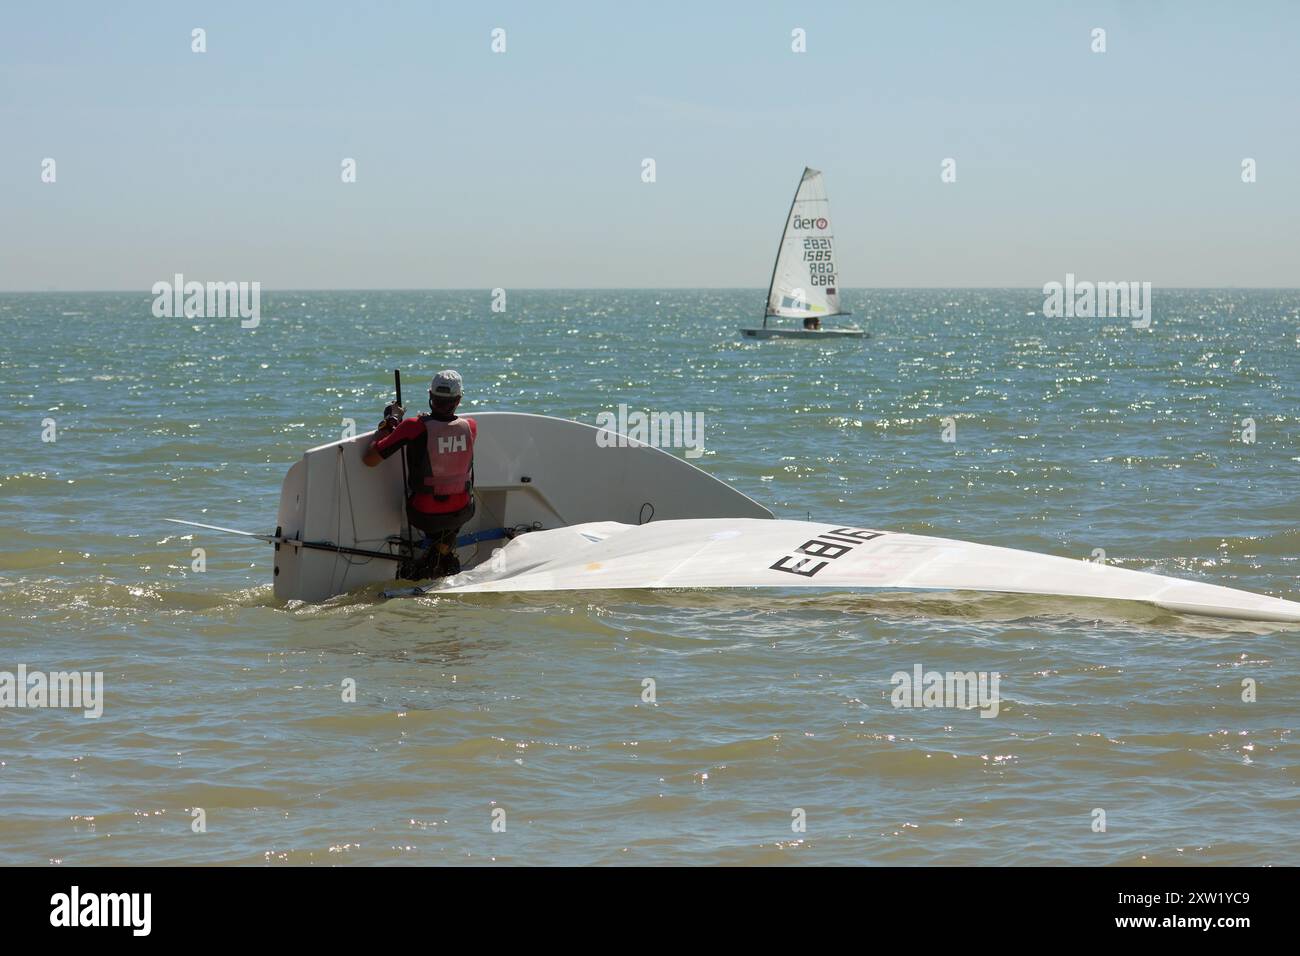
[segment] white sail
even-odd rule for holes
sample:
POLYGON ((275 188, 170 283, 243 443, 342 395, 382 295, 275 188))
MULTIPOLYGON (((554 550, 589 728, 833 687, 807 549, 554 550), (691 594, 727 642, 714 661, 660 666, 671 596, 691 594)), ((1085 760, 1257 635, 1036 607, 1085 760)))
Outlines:
POLYGON ((513 540, 493 559, 452 578, 436 582, 423 593, 451 593, 646 588, 793 588, 944 590, 1011 593, 1140 602, 1184 613, 1263 621, 1300 622, 1300 603, 1214 585, 1042 554, 939 538, 799 521, 726 518, 656 521, 640 526, 601 521, 524 535, 513 540))
POLYGON ((823 317, 841 313, 836 255, 828 200, 821 171, 805 168, 787 219, 775 263, 768 293, 766 315, 770 317, 798 318, 823 317))

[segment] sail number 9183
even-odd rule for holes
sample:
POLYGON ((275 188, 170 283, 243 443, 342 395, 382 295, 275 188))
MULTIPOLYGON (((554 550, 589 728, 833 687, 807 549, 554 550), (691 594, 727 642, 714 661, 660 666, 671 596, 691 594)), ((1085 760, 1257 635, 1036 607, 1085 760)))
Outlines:
POLYGON ((795 549, 793 554, 783 556, 770 566, 771 569, 807 577, 812 577, 829 564, 831 560, 840 558, 865 542, 879 537, 887 533, 867 529, 837 528, 820 534, 795 549))

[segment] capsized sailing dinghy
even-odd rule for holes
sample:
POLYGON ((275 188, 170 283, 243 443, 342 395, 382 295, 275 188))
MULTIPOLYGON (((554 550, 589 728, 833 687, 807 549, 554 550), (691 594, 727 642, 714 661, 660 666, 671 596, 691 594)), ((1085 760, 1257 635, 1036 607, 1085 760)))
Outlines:
MULTIPOLYGON (((466 571, 423 587, 389 589, 388 595, 635 588, 823 588, 839 590, 922 590, 1000 592, 1142 602, 1180 612, 1243 619, 1300 623, 1300 603, 1218 586, 1012 549, 843 525, 773 519, 769 510, 680 458, 628 438, 624 443, 597 442, 598 429, 578 422, 521 413, 474 413, 479 425, 475 454, 477 514, 463 529, 457 552, 466 571)), ((393 583, 412 542, 405 526, 400 455, 368 469, 361 459, 372 433, 310 449, 289 471, 283 483, 276 533, 251 535, 274 545, 274 592, 282 600, 319 601, 368 584, 393 583)), ((232 529, 198 525, 222 533, 232 529)))
POLYGON ((774 264, 768 290, 762 328, 740 328, 743 337, 754 339, 783 338, 814 340, 841 337, 862 337, 865 333, 858 326, 820 327, 821 319, 851 314, 840 305, 838 269, 828 200, 821 171, 806 167, 791 205, 774 264), (798 326, 768 325, 772 318, 801 320, 798 326), (808 328, 804 320, 816 320, 816 327, 808 328))
MULTIPOLYGON (((681 458, 629 438, 605 448, 596 441, 601 429, 578 422, 532 414, 501 412, 471 413, 479 428, 474 453, 475 515, 462 529, 457 554, 465 568, 486 561, 501 542, 536 528, 556 528, 606 519, 635 524, 652 520, 715 517, 772 518, 769 510, 681 458)), ((252 534, 206 524, 197 527, 259 538, 275 545, 274 594, 281 600, 321 601, 368 584, 395 582, 399 567, 412 553, 412 538, 405 519, 402 455, 395 455, 372 468, 361 461, 374 432, 308 449, 283 480, 275 533, 252 534)))

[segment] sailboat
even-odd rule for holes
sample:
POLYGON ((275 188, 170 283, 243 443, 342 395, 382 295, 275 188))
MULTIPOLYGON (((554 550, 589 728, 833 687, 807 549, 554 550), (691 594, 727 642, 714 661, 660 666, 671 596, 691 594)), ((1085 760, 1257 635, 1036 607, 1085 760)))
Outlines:
POLYGON ((397 579, 412 550, 403 504, 406 484, 398 455, 369 468, 363 460, 373 432, 308 450, 285 474, 274 533, 261 534, 177 519, 178 524, 258 539, 270 544, 274 595, 281 601, 319 602, 367 585, 388 597, 442 596, 467 593, 684 588, 758 588, 788 595, 793 587, 839 591, 951 591, 1004 593, 1140 603, 1187 614, 1300 624, 1300 603, 1201 581, 1186 580, 1065 557, 872 528, 858 523, 784 520, 734 488, 664 450, 635 441, 603 448, 589 424, 516 412, 474 412, 479 431, 474 450, 476 512, 456 542, 463 573, 414 587, 397 579))
POLYGON ((834 337, 863 337, 864 330, 856 326, 822 328, 821 320, 835 316, 850 315, 840 305, 839 284, 828 200, 822 171, 805 168, 789 211, 769 283, 762 328, 740 328, 743 337, 758 339, 776 338, 819 339, 834 337), (769 319, 799 319, 800 325, 769 325, 769 319))

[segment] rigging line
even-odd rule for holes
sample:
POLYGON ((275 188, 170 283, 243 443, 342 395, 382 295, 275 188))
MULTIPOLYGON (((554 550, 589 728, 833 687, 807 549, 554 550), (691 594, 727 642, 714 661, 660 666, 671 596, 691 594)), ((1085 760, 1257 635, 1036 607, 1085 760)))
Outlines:
POLYGON ((353 540, 355 541, 357 536, 357 530, 354 505, 350 487, 350 479, 348 471, 344 462, 342 451, 342 446, 340 446, 340 461, 343 465, 344 484, 346 489, 350 520, 353 540))
MULTIPOLYGON (((335 541, 341 540, 342 498, 336 492, 335 496, 336 504, 336 530, 335 541)), ((337 574, 339 560, 342 552, 335 552, 335 558, 331 570, 331 590, 339 590, 334 587, 334 581, 337 574)), ((336 490, 339 484, 337 471, 343 467, 343 452, 341 445, 337 447, 336 464, 336 490)), ((343 578, 346 579, 346 570, 343 578)))
MULTIPOLYGON (((345 490, 353 539, 358 544, 354 502, 350 487, 350 478, 346 465, 343 446, 339 445, 337 463, 342 472, 342 484, 345 490)), ((345 566, 339 585, 340 589, 346 581, 348 570, 354 566, 368 563, 375 558, 367 557, 361 561, 356 561, 344 550, 336 550, 334 564, 331 570, 331 585, 338 573, 338 564, 341 559, 345 566)), ((342 495, 336 495, 336 541, 341 539, 342 513, 342 495)), ((336 473, 336 488, 340 484, 336 473)))
MULTIPOLYGON (((495 527, 504 527, 503 521, 490 509, 484 504, 476 486, 471 488, 471 493, 477 509, 480 505, 487 512, 489 517, 493 519, 495 527)), ((474 551, 470 559, 471 564, 477 561, 479 554, 480 546, 480 542, 475 542, 474 551)))
MULTIPOLYGON (((345 488, 351 526, 353 543, 359 544, 382 540, 388 543, 392 554, 392 542, 380 538, 362 539, 358 538, 355 511, 355 507, 350 485, 350 478, 343 455, 342 445, 339 449, 340 454, 339 460, 343 468, 343 484, 345 488)), ((356 566, 368 564, 376 558, 368 555, 361 560, 356 560, 345 551, 336 551, 336 563, 341 558, 349 569, 356 566)), ((341 499, 338 510, 339 516, 336 526, 336 542, 341 534, 341 499)), ((399 549, 395 556, 399 558, 404 557, 399 549)), ((346 581, 346 569, 343 580, 346 581)))
MULTIPOLYGON (((411 493, 408 472, 407 450, 409 446, 404 446, 398 450, 401 454, 402 468, 402 483, 399 494, 400 506, 402 510, 402 522, 408 540, 414 541, 414 529, 411 523, 407 506, 408 497, 411 493)), ((412 555, 414 555, 414 548, 412 544, 412 555)))
MULTIPOLYGON (((473 486, 471 492, 477 507, 481 505, 491 519, 493 519, 493 527, 506 527, 503 517, 498 515, 490 508, 485 503, 478 490, 477 486, 473 486)), ((475 561, 478 559, 480 542, 475 542, 475 550, 470 560, 475 561)))
POLYGON ((494 526, 504 528, 505 524, 501 517, 488 507, 481 496, 477 487, 472 490, 473 496, 477 506, 481 505, 494 520, 494 526))
MULTIPOLYGON (((402 474, 402 485, 400 491, 400 499, 402 510, 402 519, 408 540, 414 541, 414 532, 407 509, 408 497, 411 493, 408 471, 408 460, 407 451, 410 445, 403 445, 399 450, 401 454, 402 474)), ((402 414, 406 414, 402 401, 400 369, 394 369, 395 397, 398 407, 403 409, 402 414)), ((412 545, 412 557, 414 557, 414 546, 412 545)))

